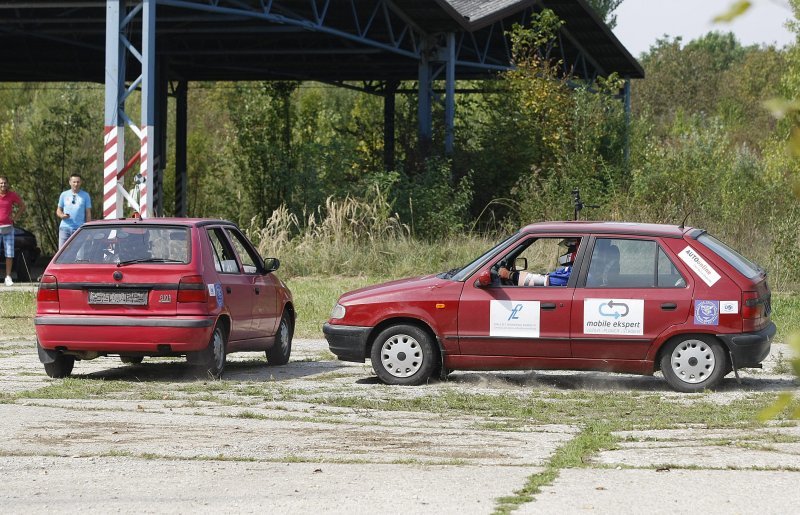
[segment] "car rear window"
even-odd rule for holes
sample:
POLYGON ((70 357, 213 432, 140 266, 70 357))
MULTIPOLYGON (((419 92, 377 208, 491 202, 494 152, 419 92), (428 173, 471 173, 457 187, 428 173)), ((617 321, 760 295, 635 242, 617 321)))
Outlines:
POLYGON ((703 233, 696 239, 702 244, 721 257, 743 275, 750 279, 758 277, 763 270, 757 265, 709 234, 703 233))
POLYGON ((180 226, 148 225, 137 224, 128 226, 83 226, 55 261, 60 264, 77 264, 126 263, 133 262, 145 264, 186 264, 190 262, 189 228, 180 226))

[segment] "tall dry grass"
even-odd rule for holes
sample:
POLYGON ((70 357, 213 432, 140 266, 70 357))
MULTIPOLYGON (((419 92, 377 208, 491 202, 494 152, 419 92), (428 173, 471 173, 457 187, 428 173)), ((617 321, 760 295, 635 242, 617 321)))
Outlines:
POLYGON ((384 278, 395 278, 439 272, 466 264, 495 243, 497 238, 484 235, 467 235, 449 238, 433 243, 420 241, 412 237, 410 229, 391 209, 388 200, 378 190, 369 201, 348 197, 340 201, 329 197, 324 205, 300 218, 291 213, 284 207, 275 210, 263 228, 253 223, 245 230, 262 255, 281 259, 281 274, 286 277, 309 276, 368 276, 384 278))

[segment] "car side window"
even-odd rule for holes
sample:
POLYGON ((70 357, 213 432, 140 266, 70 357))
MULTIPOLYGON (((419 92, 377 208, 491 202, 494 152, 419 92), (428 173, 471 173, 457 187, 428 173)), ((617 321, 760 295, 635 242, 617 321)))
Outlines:
POLYGON ((658 287, 663 288, 677 287, 682 288, 686 286, 686 281, 670 259, 666 254, 663 249, 659 248, 658 263, 658 287))
POLYGON ((206 231, 209 237, 214 255, 215 268, 217 272, 226 273, 241 273, 236 260, 235 253, 225 237, 221 228, 211 228, 206 231))
POLYGON ((249 274, 254 274, 258 273, 259 267, 258 268, 259 259, 250 245, 246 241, 243 235, 242 235, 237 231, 229 229, 226 229, 226 233, 228 234, 239 257, 243 266, 244 273, 249 274))
POLYGON ((656 274, 656 254, 659 249, 655 241, 648 240, 598 238, 594 246, 587 276, 586 287, 594 287, 633 288, 654 287, 656 274))

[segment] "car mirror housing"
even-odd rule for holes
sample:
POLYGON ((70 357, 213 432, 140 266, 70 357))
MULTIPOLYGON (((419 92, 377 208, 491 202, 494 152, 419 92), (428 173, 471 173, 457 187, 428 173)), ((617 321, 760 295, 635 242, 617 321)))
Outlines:
POLYGON ((266 258, 264 261, 264 273, 270 273, 276 271, 280 266, 280 262, 278 258, 266 258))
POLYGON ((476 286, 481 287, 486 287, 490 285, 492 281, 491 277, 491 273, 489 270, 485 270, 479 274, 476 282, 476 286))

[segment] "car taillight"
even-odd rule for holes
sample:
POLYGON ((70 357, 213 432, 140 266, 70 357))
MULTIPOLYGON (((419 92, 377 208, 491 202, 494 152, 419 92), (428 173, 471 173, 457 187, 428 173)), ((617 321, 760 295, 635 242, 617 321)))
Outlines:
POLYGON ((757 292, 747 291, 742 294, 742 317, 745 319, 752 319, 761 318, 764 314, 764 305, 759 297, 757 292))
MULTIPOLYGON (((760 298, 757 292, 747 291, 742 293, 742 315, 743 331, 756 331, 761 329, 767 325, 768 321, 768 310, 765 304, 765 299, 760 298)), ((767 297, 766 302, 769 302, 767 297)))
POLYGON ((59 302, 58 284, 57 279, 54 275, 47 274, 42 276, 39 286, 37 296, 37 301, 44 302, 59 302))
POLYGON ((190 276, 185 276, 181 278, 178 287, 177 302, 181 303, 190 302, 199 302, 206 303, 208 298, 202 276, 198 275, 194 275, 190 276))

